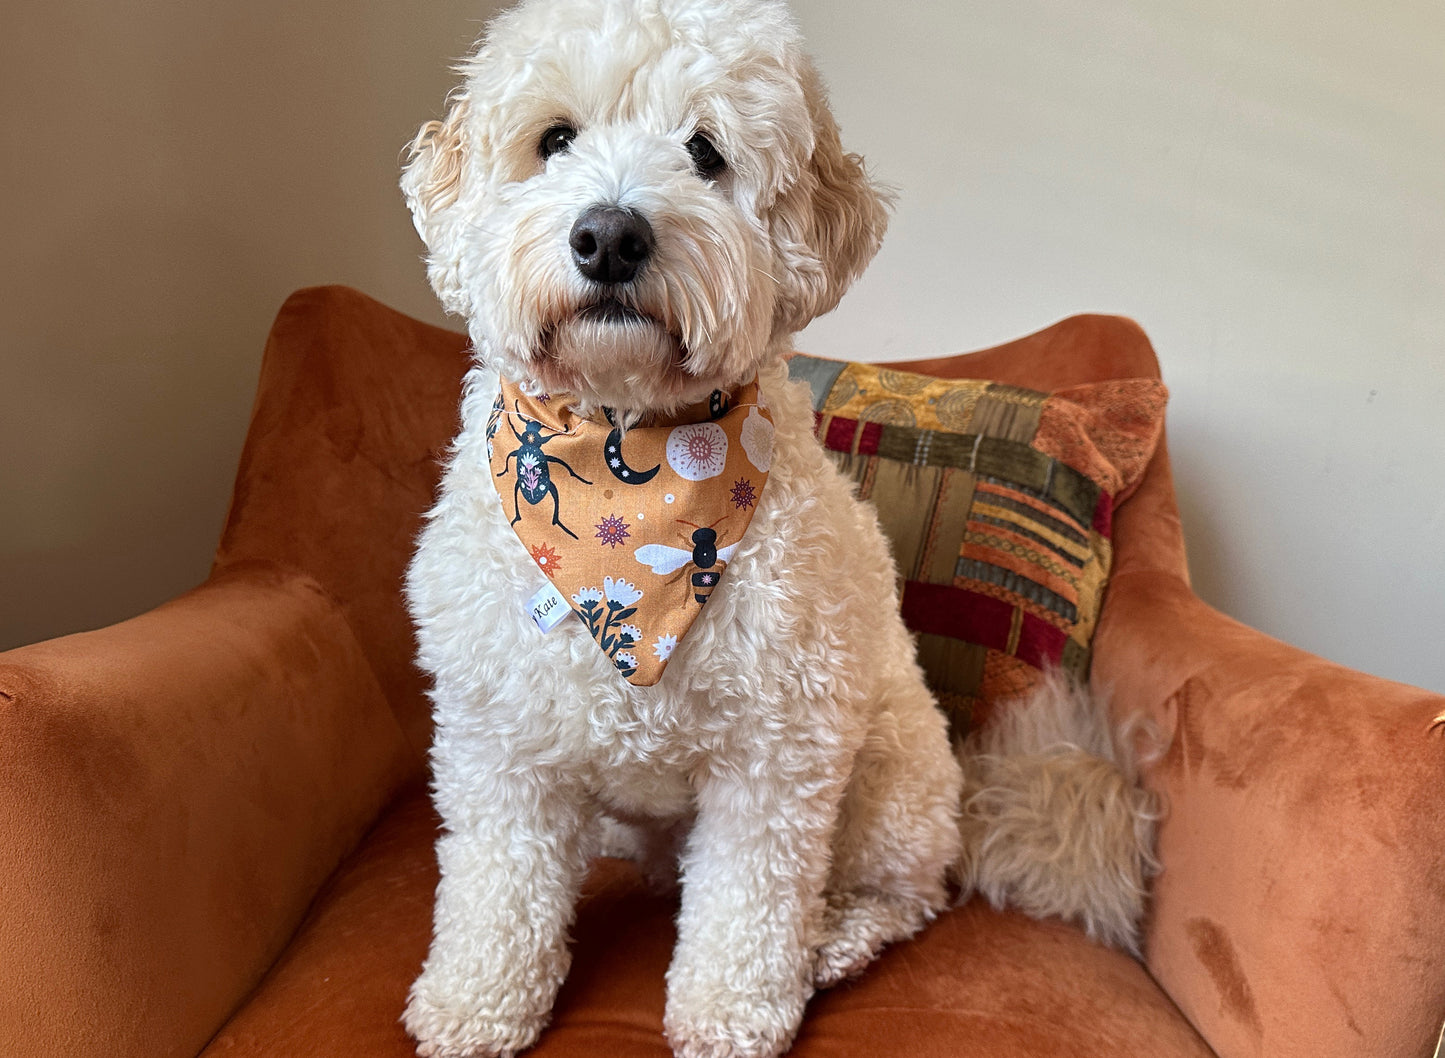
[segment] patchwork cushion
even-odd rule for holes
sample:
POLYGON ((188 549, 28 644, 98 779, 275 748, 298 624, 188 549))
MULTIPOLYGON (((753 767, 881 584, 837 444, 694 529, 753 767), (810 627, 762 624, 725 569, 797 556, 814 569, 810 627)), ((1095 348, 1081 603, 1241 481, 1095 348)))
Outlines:
POLYGON ((1091 644, 1109 574, 1113 511, 1141 479, 1162 429, 1167 390, 1155 379, 1127 379, 1082 385, 1050 394, 985 380, 939 379, 880 366, 797 355, 788 362, 791 376, 811 386, 818 437, 864 498, 873 501, 899 567, 903 618, 918 637, 920 660, 958 738, 984 719, 989 704, 1027 692, 1043 668, 1057 667, 1081 679, 1087 678, 1091 644))

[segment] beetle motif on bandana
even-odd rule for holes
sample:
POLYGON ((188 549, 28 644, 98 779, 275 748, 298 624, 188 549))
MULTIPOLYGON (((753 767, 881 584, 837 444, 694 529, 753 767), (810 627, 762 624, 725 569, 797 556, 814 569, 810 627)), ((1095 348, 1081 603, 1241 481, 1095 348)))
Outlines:
POLYGON ((543 450, 544 445, 558 436, 563 436, 562 432, 549 430, 539 422, 521 415, 520 409, 516 415, 523 425, 521 432, 509 422, 509 428, 519 443, 519 447, 507 454, 503 462, 503 469, 495 475, 500 478, 508 473, 511 461, 515 458, 517 463, 513 499, 515 514, 511 521, 514 526, 523 517, 519 500, 524 499, 534 507, 550 494, 554 504, 552 522, 575 540, 577 535, 560 520, 561 502, 556 483, 552 480, 549 464, 556 463, 583 484, 592 485, 591 481, 581 477, 566 461, 543 450))

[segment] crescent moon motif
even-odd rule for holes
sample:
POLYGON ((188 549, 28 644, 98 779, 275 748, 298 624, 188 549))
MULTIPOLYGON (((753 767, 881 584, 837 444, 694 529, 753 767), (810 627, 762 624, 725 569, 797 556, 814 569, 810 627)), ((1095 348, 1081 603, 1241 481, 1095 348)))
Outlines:
POLYGON ((614 427, 608 435, 605 443, 604 462, 613 475, 623 483, 631 485, 643 485, 650 481, 660 469, 661 463, 646 471, 639 471, 627 465, 621 451, 623 431, 617 427, 611 409, 603 409, 608 421, 614 427))

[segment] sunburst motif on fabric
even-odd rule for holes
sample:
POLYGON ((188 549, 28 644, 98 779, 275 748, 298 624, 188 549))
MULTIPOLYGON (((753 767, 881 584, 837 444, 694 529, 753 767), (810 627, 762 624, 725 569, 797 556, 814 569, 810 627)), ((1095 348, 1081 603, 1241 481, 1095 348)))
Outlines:
POLYGON ((911 396, 919 393, 928 388, 933 379, 929 376, 910 372, 904 372, 880 368, 878 372, 878 379, 883 386, 891 392, 905 396, 911 396))
POLYGON ((750 479, 739 479, 731 489, 731 500, 736 509, 740 510, 749 508, 754 506, 756 502, 756 491, 750 479))
POLYGON ((607 517, 600 523, 595 526, 598 531, 595 536, 603 543, 615 549, 620 544, 631 535, 628 531, 629 524, 623 522, 619 516, 614 514, 607 517))
POLYGON ((822 410, 828 412, 835 412, 847 405, 859 391, 857 383, 847 371, 837 377, 832 387, 827 394, 822 410))
POLYGON ((896 398, 885 398, 874 401, 866 406, 858 416, 859 421, 880 423, 885 425, 913 427, 917 424, 916 414, 908 401, 896 398))
POLYGON ((538 544, 531 549, 531 557, 543 571, 550 576, 561 569, 560 557, 554 549, 546 544, 538 544))
POLYGON ((669 464, 678 475, 689 481, 707 480, 720 474, 724 468, 728 452, 728 437, 714 421, 680 426, 672 431, 666 445, 666 456, 669 464))

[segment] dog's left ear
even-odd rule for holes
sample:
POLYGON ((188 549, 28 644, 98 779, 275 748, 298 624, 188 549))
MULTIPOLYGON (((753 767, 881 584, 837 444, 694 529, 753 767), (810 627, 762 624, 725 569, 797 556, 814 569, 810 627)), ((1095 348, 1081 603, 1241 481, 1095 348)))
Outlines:
POLYGON ((401 186, 412 215, 415 228, 427 247, 428 277, 445 310, 453 314, 467 315, 468 309, 465 287, 458 274, 459 256, 457 203, 461 190, 467 151, 466 125, 469 103, 466 94, 453 93, 447 115, 442 120, 425 122, 409 146, 409 158, 402 175, 401 186))
POLYGON ((814 150, 803 174, 779 199, 773 208, 773 239, 783 267, 774 322, 775 334, 801 331, 811 320, 833 309, 877 252, 886 229, 894 194, 872 182, 859 155, 844 152, 819 74, 811 62, 805 62, 801 79, 814 133, 814 150))

